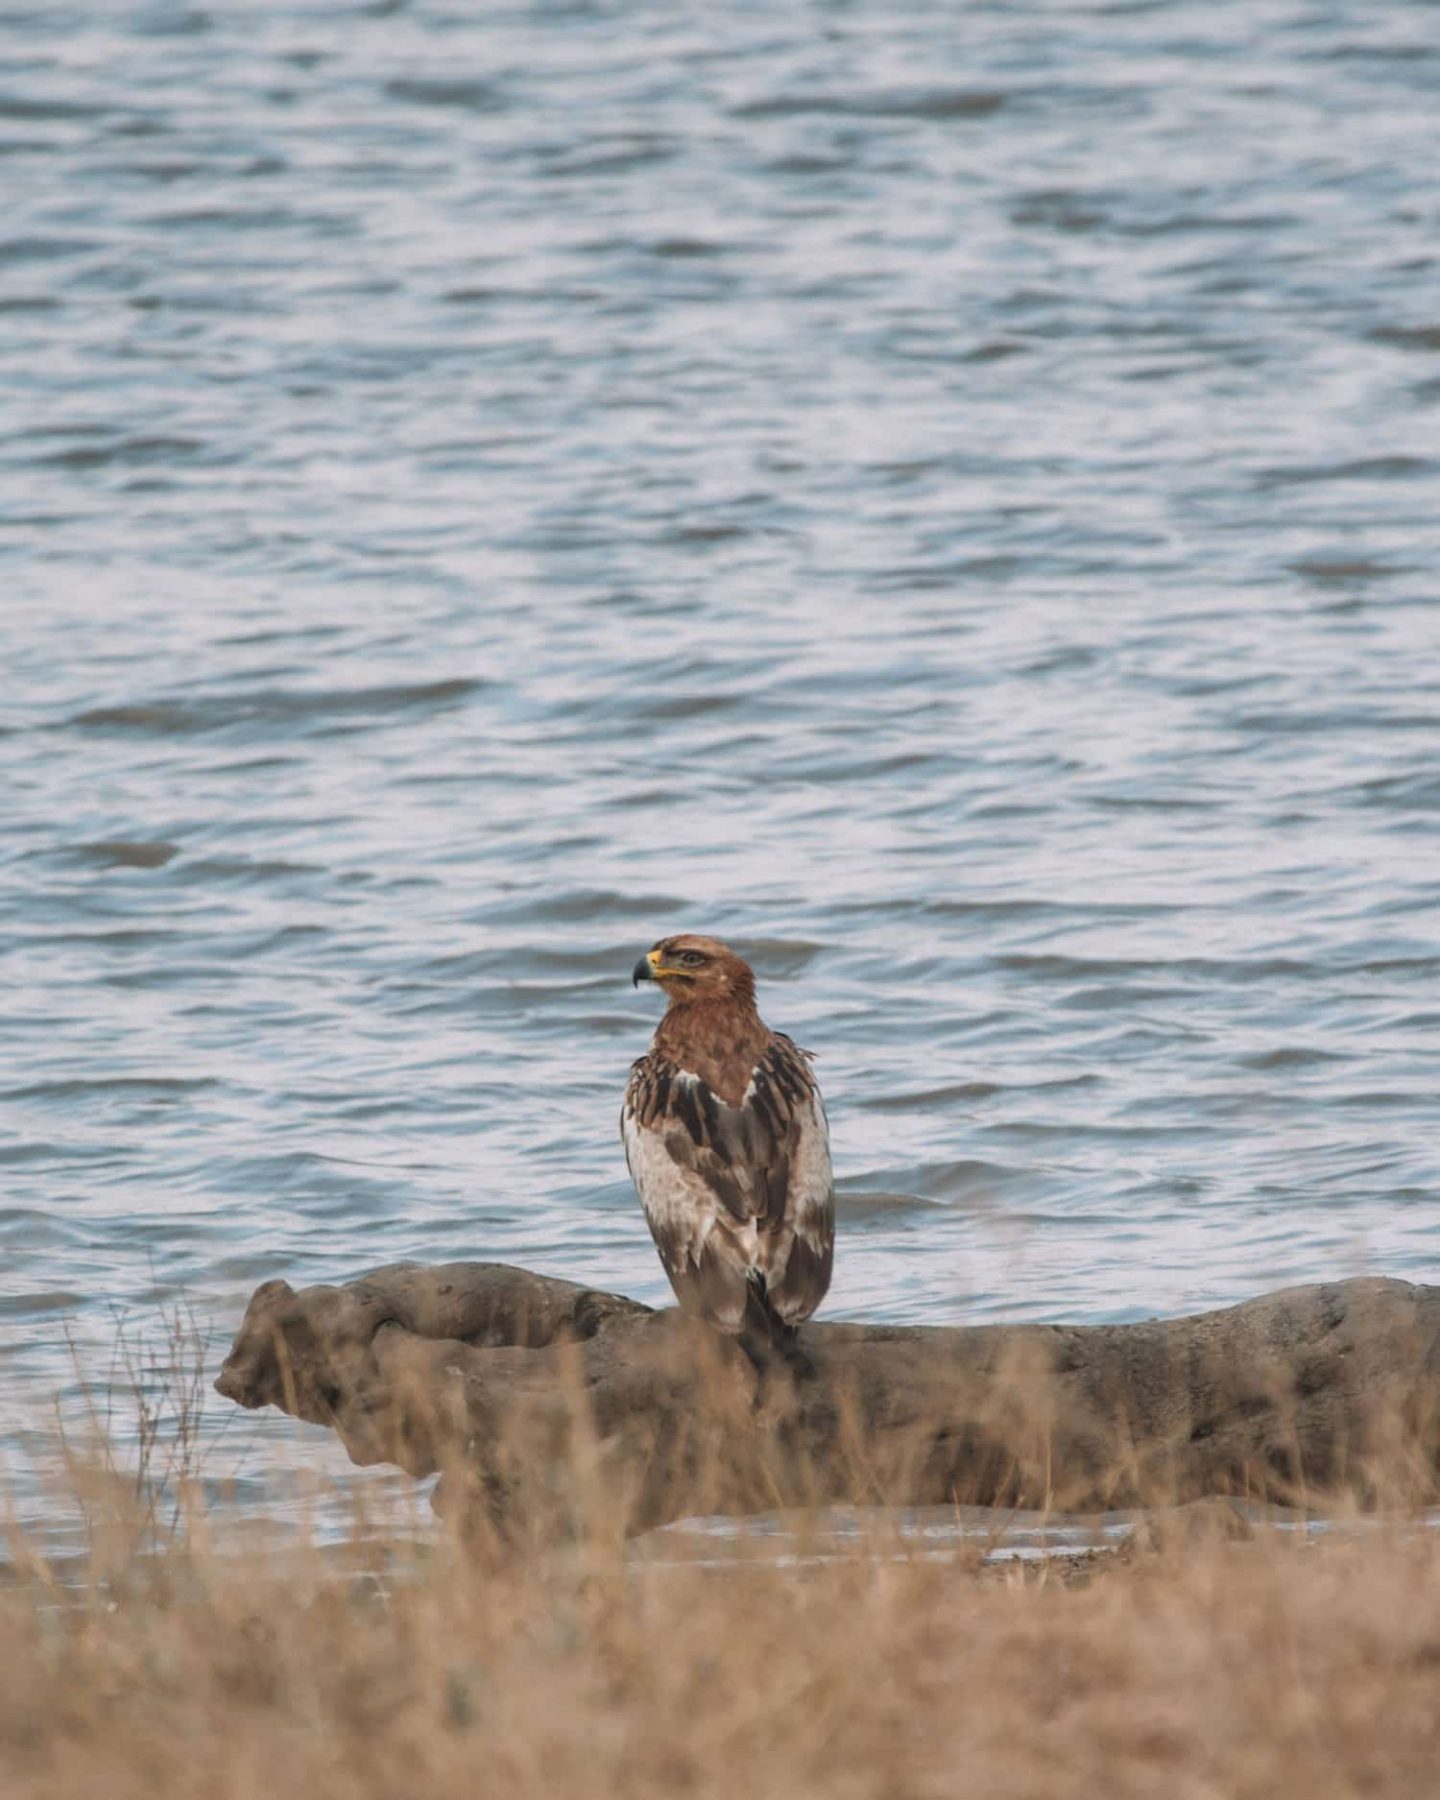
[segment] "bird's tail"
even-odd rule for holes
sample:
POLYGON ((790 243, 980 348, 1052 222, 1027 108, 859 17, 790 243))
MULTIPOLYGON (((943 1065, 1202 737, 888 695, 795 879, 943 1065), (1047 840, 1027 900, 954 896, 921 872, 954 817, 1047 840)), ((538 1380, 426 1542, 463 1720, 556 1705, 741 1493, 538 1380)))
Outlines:
POLYGON ((747 1276, 745 1306, 739 1333, 740 1344, 762 1377, 779 1361, 784 1364, 795 1378, 813 1378, 816 1372, 813 1363, 798 1341, 798 1329, 781 1318, 770 1300, 765 1274, 753 1269, 747 1276))

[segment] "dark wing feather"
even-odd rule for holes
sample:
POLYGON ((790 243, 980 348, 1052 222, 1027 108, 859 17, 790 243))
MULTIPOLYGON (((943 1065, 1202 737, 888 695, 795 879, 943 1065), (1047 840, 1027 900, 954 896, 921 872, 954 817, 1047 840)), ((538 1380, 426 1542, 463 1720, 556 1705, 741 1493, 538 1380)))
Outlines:
POLYGON ((828 1291, 833 1270, 834 1252, 833 1218, 826 1218, 814 1229, 797 1232, 790 1246, 786 1264, 782 1302, 786 1317, 804 1319, 815 1312, 828 1291))
POLYGON ((627 1155, 664 1266, 683 1305, 735 1330, 754 1303, 771 1312, 786 1330, 811 1315, 828 1287, 833 1256, 833 1193, 823 1108, 805 1055, 788 1038, 773 1033, 739 1107, 720 1100, 705 1083, 653 1052, 634 1063, 621 1120, 627 1155))
POLYGON ((791 1155, 801 1104, 808 1104, 813 1084, 802 1054, 788 1039, 776 1034, 754 1072, 750 1086, 739 1108, 720 1102, 706 1084, 692 1077, 672 1080, 663 1125, 665 1147, 675 1161, 701 1179, 732 1218, 741 1223, 756 1220, 762 1229, 777 1227, 784 1221, 790 1182, 791 1155))

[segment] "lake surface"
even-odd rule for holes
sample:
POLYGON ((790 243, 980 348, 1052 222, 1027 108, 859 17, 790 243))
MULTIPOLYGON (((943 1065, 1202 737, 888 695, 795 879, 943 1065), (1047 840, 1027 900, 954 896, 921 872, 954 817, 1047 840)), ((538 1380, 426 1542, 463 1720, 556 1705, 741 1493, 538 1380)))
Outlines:
MULTIPOLYGON (((659 998, 628 984, 637 953, 676 928, 714 930, 752 955, 767 1017, 815 1051, 842 1194, 832 1315, 916 1321, 1138 1318, 1361 1271, 1435 1280, 1440 1263, 1440 238, 1440 8, 1423 2, 734 6, 377 4, 96 4, 0 8, 0 924, 4 1057, 0 1075, 0 1428, 23 1517, 41 1517, 54 1396, 77 1405, 76 1365, 104 1377, 118 1317, 142 1335, 183 1295, 222 1349, 254 1283, 339 1279, 389 1259, 503 1258, 661 1301, 667 1291, 624 1170, 616 1116, 659 998)), ((344 1466, 327 1439, 207 1400, 217 1473, 257 1512, 291 1505, 303 1471, 344 1466)))

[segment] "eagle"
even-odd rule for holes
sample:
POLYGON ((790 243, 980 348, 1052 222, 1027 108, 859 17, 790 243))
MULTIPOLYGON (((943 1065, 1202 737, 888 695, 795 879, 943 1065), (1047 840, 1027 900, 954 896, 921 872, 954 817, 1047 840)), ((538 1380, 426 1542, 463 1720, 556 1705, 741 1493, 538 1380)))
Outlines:
POLYGON ((633 983, 656 982, 669 1000, 649 1050, 631 1068, 620 1121, 627 1162, 663 1266, 682 1308, 737 1338, 758 1363, 770 1348, 795 1360, 794 1333, 818 1308, 831 1282, 834 1239, 834 1195, 826 1114, 808 1053, 759 1018, 753 970, 738 954, 713 937, 685 934, 661 939, 633 968, 633 983))

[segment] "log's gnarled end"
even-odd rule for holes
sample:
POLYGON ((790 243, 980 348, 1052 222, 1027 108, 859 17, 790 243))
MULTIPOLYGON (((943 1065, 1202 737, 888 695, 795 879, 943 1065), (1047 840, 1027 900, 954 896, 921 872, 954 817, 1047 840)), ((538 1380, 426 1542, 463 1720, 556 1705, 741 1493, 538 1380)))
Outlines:
POLYGON ((599 1486, 628 1530, 691 1514, 832 1501, 918 1505, 960 1502, 1089 1510, 1236 1495, 1305 1505, 1326 1494, 1365 1504, 1426 1504, 1440 1498, 1440 1289, 1372 1278, 1287 1290, 1195 1318, 1099 1326, 898 1327, 811 1323, 802 1334, 810 1374, 757 1373, 735 1343, 685 1315, 500 1263, 382 1267, 340 1287, 265 1282, 254 1293, 215 1388, 242 1407, 273 1406, 336 1430, 355 1462, 392 1461, 417 1476, 443 1469, 446 1506, 477 1498, 492 1519, 523 1517, 561 1531, 574 1525, 576 1471, 599 1486))
POLYGON ((549 1347, 559 1342, 591 1339, 611 1321, 646 1316, 651 1310, 638 1302, 503 1264, 465 1262, 433 1266, 400 1263, 374 1270, 341 1287, 316 1285, 297 1292, 282 1280, 268 1280, 255 1290, 215 1386, 222 1395, 249 1409, 273 1403, 288 1411, 315 1398, 342 1366, 351 1372, 383 1328, 393 1327, 419 1339, 452 1340, 474 1347, 549 1347))

